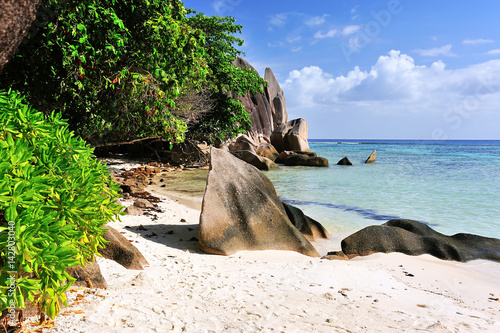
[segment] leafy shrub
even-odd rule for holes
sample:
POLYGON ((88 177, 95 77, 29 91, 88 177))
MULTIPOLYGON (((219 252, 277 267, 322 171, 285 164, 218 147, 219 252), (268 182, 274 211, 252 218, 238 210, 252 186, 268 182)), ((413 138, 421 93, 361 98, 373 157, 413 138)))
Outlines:
POLYGON ((9 271, 16 271, 15 298, 18 307, 25 308, 25 300, 40 304, 42 310, 52 317, 60 311, 59 299, 65 304, 64 293, 74 281, 64 270, 68 267, 86 264, 104 244, 102 225, 116 218, 122 207, 116 204, 118 186, 110 180, 109 173, 101 163, 93 158, 92 151, 83 140, 74 136, 60 116, 54 113, 48 117, 34 110, 15 92, 0 91, 0 259, 0 310, 6 309, 9 303, 8 286, 9 271), (9 258, 8 229, 15 222, 15 257, 9 258))
POLYGON ((250 114, 246 112, 242 103, 230 97, 243 96, 248 92, 255 93, 263 93, 263 87, 267 85, 266 81, 260 77, 256 71, 248 68, 241 68, 233 64, 236 57, 244 54, 235 47, 241 47, 244 41, 234 35, 242 32, 242 26, 234 23, 235 19, 231 17, 208 17, 199 13, 188 18, 188 24, 193 27, 202 31, 205 39, 204 46, 206 54, 206 62, 209 69, 204 85, 211 93, 212 108, 201 116, 199 121, 193 124, 189 130, 191 136, 196 139, 206 141, 210 143, 219 144, 241 133, 245 133, 251 126, 250 114))
POLYGON ((188 11, 180 0, 44 0, 38 19, 40 30, 26 39, 4 70, 0 79, 0 88, 7 89, 11 87, 22 92, 36 109, 46 113, 56 110, 69 120, 72 129, 89 142, 116 141, 152 136, 175 142, 183 141, 186 124, 175 113, 175 100, 186 85, 196 88, 208 73, 205 61, 204 38, 201 31, 188 25, 187 20, 188 11))

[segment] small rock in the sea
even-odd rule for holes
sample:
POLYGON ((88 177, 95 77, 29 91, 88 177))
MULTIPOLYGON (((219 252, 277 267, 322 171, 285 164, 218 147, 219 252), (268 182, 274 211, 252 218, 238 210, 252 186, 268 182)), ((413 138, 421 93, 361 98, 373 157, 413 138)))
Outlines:
POLYGON ((150 233, 145 235, 145 237, 150 238, 158 235, 153 232, 150 233))
POLYGON ((146 229, 142 224, 138 226, 137 229, 137 230, 146 231, 148 230, 146 229))
POLYGON ((193 237, 188 241, 198 241, 198 238, 194 237, 193 237))
POLYGON ((166 234, 170 235, 174 234, 174 231, 172 230, 168 231, 164 234, 166 234))

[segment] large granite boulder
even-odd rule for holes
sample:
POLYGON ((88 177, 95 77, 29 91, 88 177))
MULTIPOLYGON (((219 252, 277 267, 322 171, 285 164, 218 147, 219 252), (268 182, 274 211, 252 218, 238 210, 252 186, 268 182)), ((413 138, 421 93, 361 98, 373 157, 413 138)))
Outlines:
POLYGON ((257 149, 257 144, 253 138, 249 135, 243 134, 238 136, 235 140, 228 145, 228 149, 232 152, 237 151, 247 150, 255 153, 256 147, 257 149))
POLYGON ((244 161, 261 170, 269 170, 279 168, 279 167, 274 161, 270 159, 256 154, 256 153, 246 150, 237 151, 231 152, 234 156, 244 161))
POLYGON ((313 152, 292 151, 289 151, 285 150, 279 154, 277 159, 274 161, 277 163, 284 163, 286 159, 287 159, 292 156, 297 155, 305 155, 311 157, 317 157, 317 154, 313 152))
MULTIPOLYGON (((244 106, 246 111, 250 114, 251 122, 251 128, 248 130, 255 133, 261 133, 269 137, 270 137, 274 128, 273 123, 273 115, 270 104, 266 96, 260 93, 254 94, 247 93, 245 96, 232 96, 237 100, 241 102, 244 106)), ((241 68, 249 68, 255 71, 254 67, 240 56, 232 64, 241 68)))
POLYGON ((283 162, 285 166, 303 166, 324 167, 328 167, 329 163, 328 159, 322 157, 312 156, 304 154, 293 154, 289 156, 283 162))
POLYGON ((442 259, 459 261, 463 262, 476 259, 486 259, 500 261, 500 239, 489 238, 475 235, 462 233, 451 236, 447 236, 435 231, 425 224, 412 220, 398 219, 394 219, 380 226, 370 226, 361 230, 346 238, 341 242, 342 250, 348 257, 363 256, 378 252, 388 253, 391 252, 399 252, 411 255, 416 255, 429 254, 442 259))
POLYGON ((292 120, 284 124, 282 124, 275 129, 270 137, 272 145, 280 152, 287 150, 292 151, 303 151, 310 152, 308 141, 308 131, 307 122, 302 118, 292 120))
POLYGON ((202 205, 202 210, 200 218, 199 241, 201 250, 208 253, 228 255, 244 250, 286 250, 295 251, 309 256, 318 257, 318 252, 296 227, 290 221, 285 210, 276 193, 274 187, 268 178, 256 168, 235 157, 230 153, 223 150, 212 148, 210 169, 202 205))
POLYGON ((103 238, 108 241, 104 248, 99 248, 99 253, 105 258, 113 260, 128 269, 142 270, 144 265, 149 265, 147 261, 139 250, 134 246, 121 234, 115 229, 107 225, 106 224, 103 228, 108 230, 103 234, 103 238))
POLYGON ((328 239, 330 238, 328 231, 317 221, 304 214, 303 211, 298 208, 284 202, 282 202, 286 212, 290 220, 295 227, 310 241, 315 241, 317 238, 328 239))
POLYGON ((268 82, 268 86, 264 89, 267 98, 271 107, 273 118, 273 128, 276 128, 280 125, 287 122, 288 118, 286 110, 286 100, 283 91, 280 86, 271 68, 266 68, 265 71, 264 79, 268 82))
POLYGON ((264 157, 273 161, 275 161, 279 155, 277 151, 274 146, 273 146, 269 143, 262 143, 256 148, 255 153, 258 155, 264 157))

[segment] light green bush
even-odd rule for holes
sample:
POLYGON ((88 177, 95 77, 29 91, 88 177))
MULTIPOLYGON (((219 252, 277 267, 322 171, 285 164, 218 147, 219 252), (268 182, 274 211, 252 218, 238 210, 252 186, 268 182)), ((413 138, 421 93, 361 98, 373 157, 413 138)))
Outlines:
POLYGON ((104 245, 102 225, 117 218, 121 208, 116 202, 118 186, 110 180, 109 173, 101 163, 94 158, 92 149, 81 139, 74 136, 68 129, 67 123, 56 114, 47 117, 33 109, 15 92, 0 91, 0 310, 6 309, 14 296, 18 307, 24 308, 26 300, 40 304, 42 310, 53 318, 60 310, 60 301, 66 302, 64 293, 74 281, 64 270, 69 266, 84 265, 96 255, 98 248, 104 245), (9 290, 10 275, 15 275, 15 290, 9 290), (15 241, 9 237, 15 229, 15 241), (15 253, 8 245, 15 245, 15 253), (18 274, 8 274, 14 271, 18 274))

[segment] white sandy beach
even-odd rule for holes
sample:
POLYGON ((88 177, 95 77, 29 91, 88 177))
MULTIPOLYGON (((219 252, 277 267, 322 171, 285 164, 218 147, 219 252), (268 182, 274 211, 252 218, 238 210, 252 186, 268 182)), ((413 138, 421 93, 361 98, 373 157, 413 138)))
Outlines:
POLYGON ((189 207, 174 199, 163 197, 160 205, 163 211, 156 220, 149 216, 123 216, 122 221, 109 224, 120 231, 143 253, 150 265, 144 271, 128 270, 108 259, 97 258, 109 288, 93 290, 80 289, 70 292, 70 308, 63 309, 54 326, 45 332, 303 332, 500 332, 500 263, 479 260, 465 263, 443 261, 429 256, 412 257, 401 254, 378 254, 346 261, 333 261, 307 257, 294 252, 272 251, 242 252, 227 257, 200 253, 196 239, 200 212, 195 201, 189 207))

